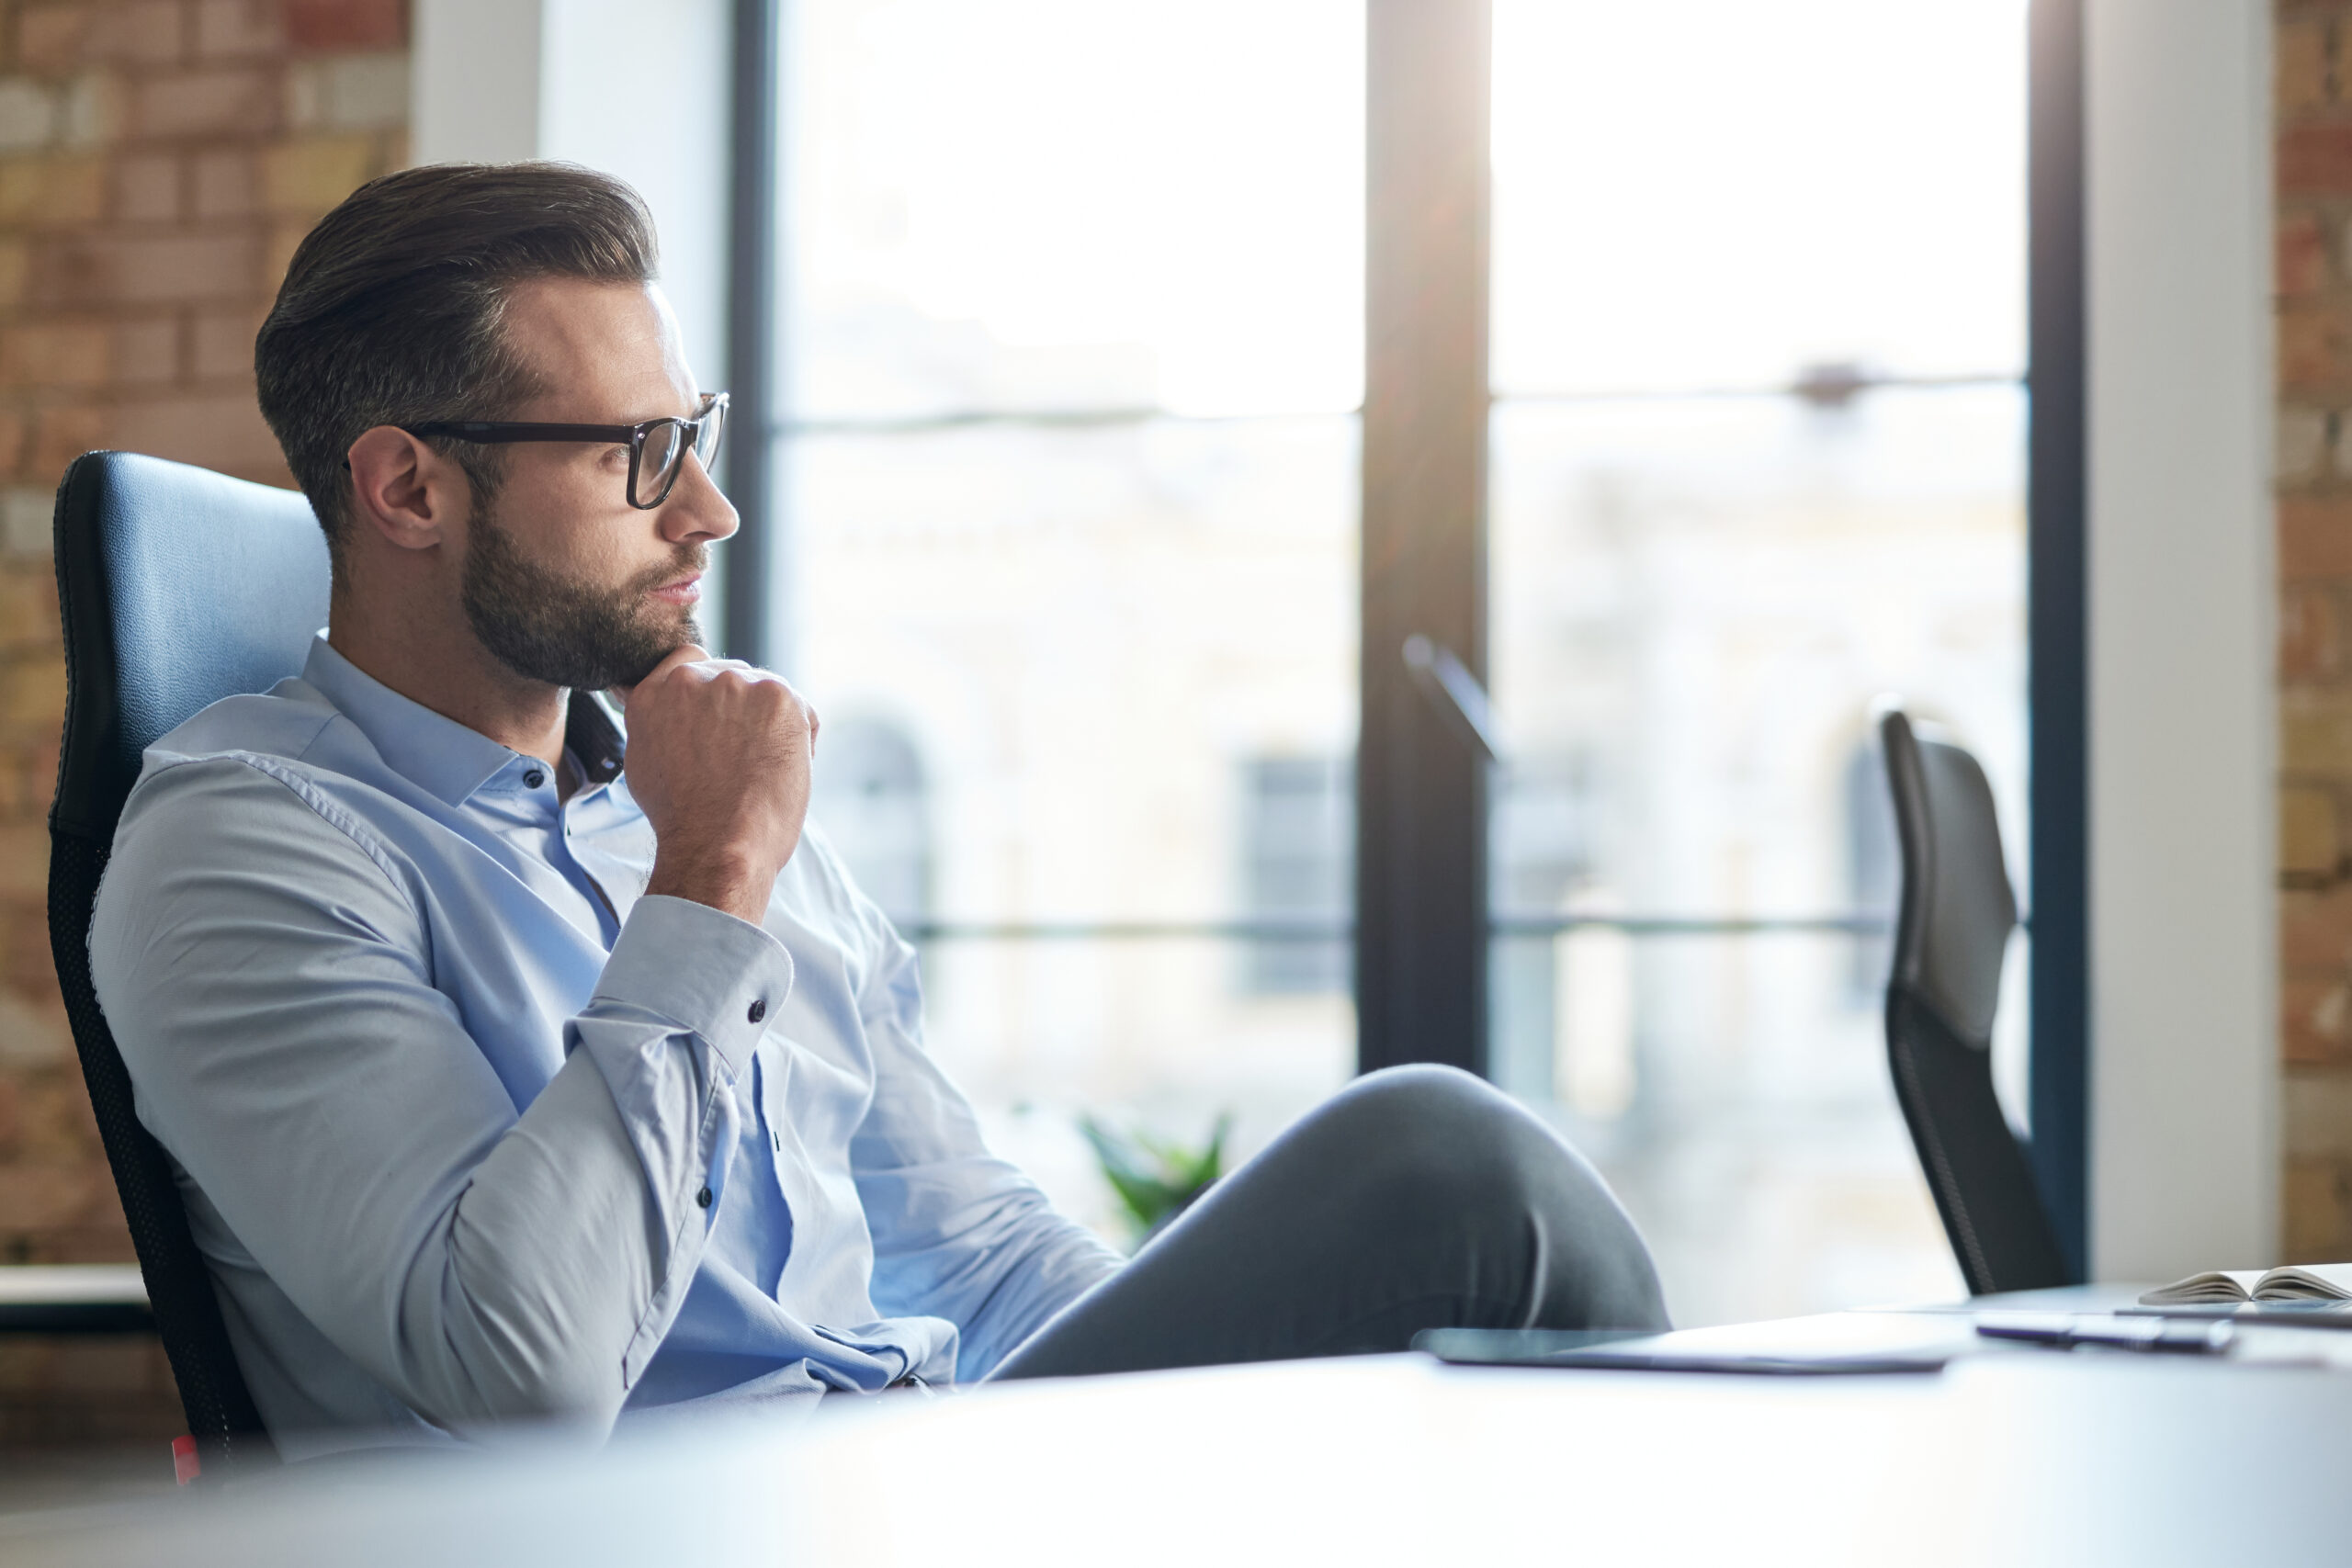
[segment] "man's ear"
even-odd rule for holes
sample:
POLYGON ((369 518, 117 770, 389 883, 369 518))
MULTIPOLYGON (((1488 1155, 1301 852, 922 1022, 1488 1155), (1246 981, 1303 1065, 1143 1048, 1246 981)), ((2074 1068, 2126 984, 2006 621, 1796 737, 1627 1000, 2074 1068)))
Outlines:
POLYGON ((396 547, 413 551, 430 548, 447 540, 453 525, 460 523, 471 496, 463 470, 418 438, 394 426, 381 425, 366 430, 350 447, 345 459, 353 479, 352 501, 356 522, 396 547))

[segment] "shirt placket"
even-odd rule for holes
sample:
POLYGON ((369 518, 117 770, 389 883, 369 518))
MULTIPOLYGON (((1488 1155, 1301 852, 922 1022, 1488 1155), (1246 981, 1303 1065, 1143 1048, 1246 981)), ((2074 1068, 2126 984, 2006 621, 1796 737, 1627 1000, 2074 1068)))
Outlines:
POLYGON ((798 1216, 791 1184, 786 1179, 784 1143, 786 1089, 791 1071, 792 1051, 771 1034, 758 1052, 757 1090, 761 1121, 765 1138, 768 1170, 789 1228, 786 1254, 778 1274, 778 1294, 782 1293, 783 1274, 789 1269, 793 1247, 797 1243, 798 1216))
POLYGON ((575 840, 581 809, 604 792, 600 785, 576 792, 571 798, 557 805, 558 831, 553 837, 553 851, 560 856, 566 877, 583 889, 596 905, 607 948, 616 940, 625 915, 605 886, 577 852, 575 840))

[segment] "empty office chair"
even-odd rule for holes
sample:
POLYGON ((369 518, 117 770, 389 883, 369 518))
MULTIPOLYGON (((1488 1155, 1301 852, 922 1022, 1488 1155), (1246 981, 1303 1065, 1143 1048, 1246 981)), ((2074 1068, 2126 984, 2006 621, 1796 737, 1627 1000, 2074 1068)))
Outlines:
POLYGON ((1900 710, 1883 715, 1880 733, 1901 849, 1903 884, 1885 1014, 1887 1047, 1896 1094, 1952 1248, 1973 1294, 2074 1283, 2025 1151, 2010 1130, 1995 1093, 1989 1048, 2006 946, 2017 919, 1991 791, 1976 761, 1960 746, 1919 737, 1900 710))
POLYGON ((321 531, 302 496, 146 457, 99 451, 75 460, 58 491, 53 543, 69 682, 57 793, 52 805, 49 909, 53 955, 79 1056, 164 1348, 207 1473, 276 1458, 238 1366, 164 1153, 137 1119, 128 1074, 92 988, 86 942, 96 892, 144 748, 216 699, 264 690, 302 668, 312 635, 326 620, 330 570, 321 531))

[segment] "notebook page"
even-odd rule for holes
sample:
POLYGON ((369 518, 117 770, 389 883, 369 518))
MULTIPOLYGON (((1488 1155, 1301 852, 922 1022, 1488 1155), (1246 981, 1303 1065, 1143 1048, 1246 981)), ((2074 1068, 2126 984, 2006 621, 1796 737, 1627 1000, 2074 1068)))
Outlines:
POLYGON ((2253 1288, 2252 1294, 2256 1300, 2352 1300, 2352 1263, 2289 1266, 2271 1270, 2253 1288))
POLYGON ((2261 1270, 2213 1270, 2198 1274, 2162 1288, 2146 1292, 2139 1299, 2143 1305, 2177 1305, 2241 1303, 2249 1300, 2255 1288, 2265 1276, 2261 1270))

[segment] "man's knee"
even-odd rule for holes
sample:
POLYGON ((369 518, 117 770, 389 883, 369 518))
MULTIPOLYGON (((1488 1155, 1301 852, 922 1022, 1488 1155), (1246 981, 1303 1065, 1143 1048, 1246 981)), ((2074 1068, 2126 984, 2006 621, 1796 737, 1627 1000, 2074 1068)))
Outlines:
POLYGON ((1456 1068, 1429 1063, 1382 1069, 1354 1081, 1327 1107, 1332 1132, 1345 1143, 1347 1160, 1367 1200, 1411 1210, 1524 1212, 1544 1192, 1555 1191, 1566 1165, 1571 1186, 1588 1183, 1605 1195, 1597 1174, 1541 1121, 1488 1083, 1456 1068))
POLYGON ((1392 1237, 1459 1238, 1480 1256, 1518 1258, 1532 1237, 1547 1280, 1539 1292, 1563 1321, 1584 1326, 1663 1327, 1667 1325, 1654 1267, 1637 1231, 1598 1171, 1547 1123, 1487 1083, 1455 1068, 1419 1064, 1368 1075, 1336 1096, 1329 1108, 1346 1146, 1330 1152, 1344 1161, 1357 1195, 1392 1237))
POLYGON ((1458 1068, 1437 1064, 1420 1063, 1382 1068, 1356 1078, 1333 1096, 1328 1106, 1334 1112, 1377 1126, 1383 1123, 1398 1128, 1459 1119, 1474 1120, 1492 1113, 1495 1107, 1511 1103, 1487 1082, 1458 1068))
POLYGON ((1327 1109, 1368 1134, 1424 1135, 1448 1137, 1475 1134, 1496 1124, 1498 1119, 1524 1113, 1522 1108, 1487 1082, 1454 1066, 1420 1063, 1383 1068, 1357 1078, 1333 1097, 1327 1109))

